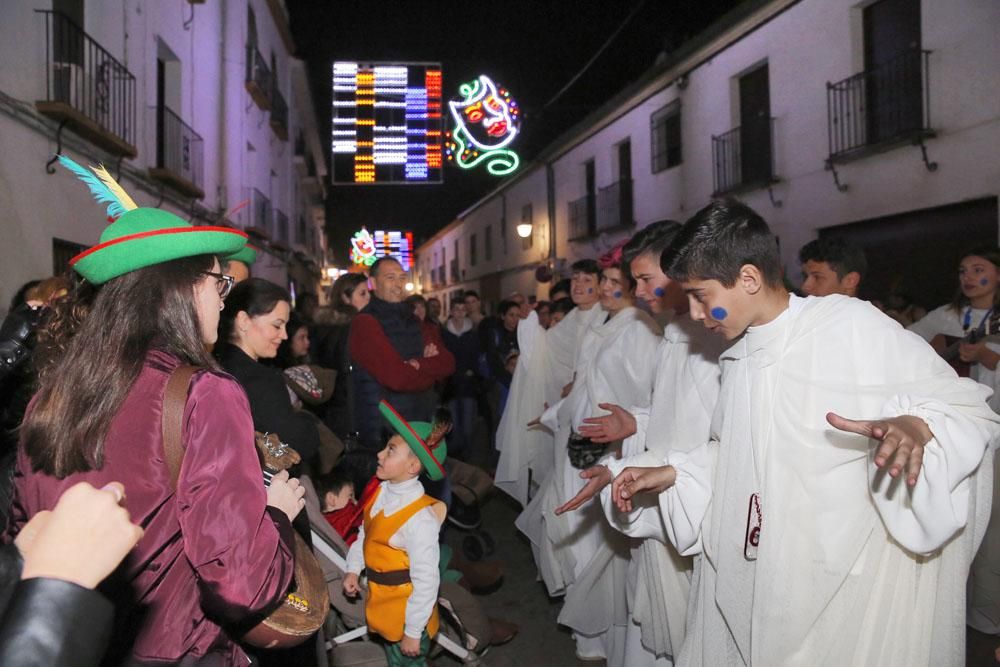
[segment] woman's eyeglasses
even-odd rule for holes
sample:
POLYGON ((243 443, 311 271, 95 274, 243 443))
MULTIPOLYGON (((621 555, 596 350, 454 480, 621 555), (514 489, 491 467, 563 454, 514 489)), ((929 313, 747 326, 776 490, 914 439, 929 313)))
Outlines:
POLYGON ((231 291, 235 283, 235 280, 233 276, 215 272, 208 271, 204 271, 203 274, 213 277, 216 279, 217 288, 220 298, 225 299, 231 291))

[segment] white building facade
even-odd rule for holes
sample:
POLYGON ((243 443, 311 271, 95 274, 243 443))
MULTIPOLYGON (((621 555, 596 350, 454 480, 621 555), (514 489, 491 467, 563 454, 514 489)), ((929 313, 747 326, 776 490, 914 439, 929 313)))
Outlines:
POLYGON ((285 6, 280 0, 165 3, 151 0, 40 0, 34 3, 4 0, 0 36, 0 134, 0 205, 3 209, 4 244, 0 245, 0 310, 5 310, 14 291, 24 282, 63 272, 74 253, 97 242, 106 221, 101 209, 73 176, 49 163, 58 151, 83 164, 103 163, 141 206, 158 206, 198 225, 231 225, 248 231, 260 253, 252 273, 298 291, 317 291, 325 255, 323 184, 326 164, 302 63, 294 59, 285 6))
POLYGON ((489 302, 515 291, 544 298, 550 286, 535 281, 535 269, 543 263, 565 276, 569 262, 599 255, 654 220, 684 220, 717 196, 736 196, 759 212, 778 234, 788 277, 798 281, 798 248, 816 236, 845 235, 866 248, 870 266, 867 283, 872 294, 902 285, 928 306, 938 305, 953 292, 958 255, 974 242, 996 243, 1000 226, 1000 43, 994 37, 1000 25, 1000 4, 992 0, 877 0, 773 0, 742 4, 553 143, 536 161, 505 182, 417 250, 418 283, 425 295, 447 296, 459 289, 478 289, 489 302), (514 230, 522 219, 533 223, 531 248, 524 249, 514 230), (490 254, 483 247, 492 234, 490 254))

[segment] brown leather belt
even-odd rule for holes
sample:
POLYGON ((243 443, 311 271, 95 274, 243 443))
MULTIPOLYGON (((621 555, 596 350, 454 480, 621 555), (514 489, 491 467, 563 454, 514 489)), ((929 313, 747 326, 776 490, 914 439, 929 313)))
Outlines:
POLYGON ((384 586, 398 586, 411 583, 410 571, 405 569, 381 572, 375 571, 371 569, 367 569, 366 574, 369 581, 384 586))

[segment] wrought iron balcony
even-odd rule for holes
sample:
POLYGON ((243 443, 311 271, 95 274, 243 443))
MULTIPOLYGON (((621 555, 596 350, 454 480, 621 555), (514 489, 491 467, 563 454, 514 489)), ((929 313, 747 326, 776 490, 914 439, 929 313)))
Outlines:
POLYGON ((272 91, 270 125, 275 134, 283 141, 288 141, 288 106, 283 96, 277 86, 275 85, 272 91))
POLYGON ((928 61, 929 51, 915 49, 906 51, 877 67, 861 72, 836 83, 827 83, 829 155, 830 161, 842 161, 867 153, 866 148, 886 147, 902 141, 918 141, 933 135, 930 124, 928 76, 928 61))
POLYGON ((759 187, 766 187, 777 181, 774 173, 773 154, 773 119, 766 118, 745 127, 737 127, 725 133, 712 137, 714 191, 713 196, 759 187))
POLYGON ((150 177, 166 184, 184 195, 200 199, 204 198, 203 184, 203 161, 204 143, 202 137, 189 126, 174 112, 166 106, 158 105, 149 108, 150 127, 155 128, 155 164, 149 168, 150 177))
POLYGON ((134 158, 137 154, 135 143, 136 105, 136 81, 131 72, 98 43, 85 33, 83 29, 61 12, 47 10, 35 10, 44 16, 45 27, 46 89, 45 99, 36 101, 35 106, 40 113, 68 126, 75 132, 101 148, 116 155, 134 158))
POLYGON ((271 94, 273 90, 272 75, 262 55, 253 43, 248 43, 246 47, 246 66, 245 87, 258 107, 268 111, 271 107, 271 94))
POLYGON ((589 194, 569 202, 569 240, 575 240, 584 239, 593 236, 596 232, 596 204, 594 196, 589 194))
POLYGON ((271 239, 271 227, 273 218, 271 201, 262 192, 255 188, 250 188, 250 194, 249 222, 245 229, 246 232, 265 239, 271 239))
POLYGON ((633 201, 632 180, 620 181, 598 190, 596 209, 597 213, 596 222, 596 231, 599 232, 633 225, 633 201))
POLYGON ((288 217, 284 212, 279 209, 274 209, 273 229, 272 240, 272 247, 277 246, 281 249, 287 250, 289 241, 289 222, 288 217))

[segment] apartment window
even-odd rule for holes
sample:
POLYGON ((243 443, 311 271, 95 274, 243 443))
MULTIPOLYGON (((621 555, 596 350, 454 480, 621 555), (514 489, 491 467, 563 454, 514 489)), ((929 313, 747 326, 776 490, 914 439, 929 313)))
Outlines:
POLYGON ((484 246, 484 257, 487 262, 491 261, 493 253, 492 250, 492 225, 487 225, 485 229, 484 246))
POLYGON ((477 263, 477 236, 474 232, 470 237, 469 256, 469 265, 474 267, 477 263))
POLYGON ((507 229, 506 212, 505 215, 501 218, 500 223, 500 235, 502 250, 502 252, 506 257, 507 253, 507 229))
POLYGON ((674 101, 652 114, 651 119, 651 140, 652 172, 656 173, 681 164, 682 160, 681 127, 681 110, 679 101, 674 101))
POLYGON ((69 263, 72 258, 87 249, 87 246, 57 238, 52 238, 52 244, 53 266, 53 275, 61 275, 65 273, 69 270, 69 263))

